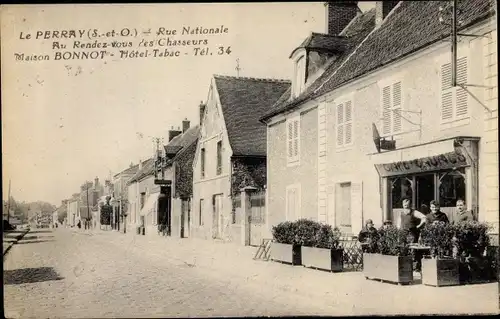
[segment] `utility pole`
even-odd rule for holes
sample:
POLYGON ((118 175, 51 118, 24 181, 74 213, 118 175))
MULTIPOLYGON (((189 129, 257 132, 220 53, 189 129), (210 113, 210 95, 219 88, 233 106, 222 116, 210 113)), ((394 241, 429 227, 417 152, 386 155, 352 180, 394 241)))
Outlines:
POLYGON ((87 229, 89 225, 90 215, 89 197, 89 186, 88 182, 86 186, 87 190, 86 194, 87 200, 87 214, 88 212, 86 223, 86 229, 87 229))
POLYGON ((8 199, 7 216, 7 222, 10 223, 10 210, 11 194, 11 181, 9 178, 9 184, 8 195, 8 199))

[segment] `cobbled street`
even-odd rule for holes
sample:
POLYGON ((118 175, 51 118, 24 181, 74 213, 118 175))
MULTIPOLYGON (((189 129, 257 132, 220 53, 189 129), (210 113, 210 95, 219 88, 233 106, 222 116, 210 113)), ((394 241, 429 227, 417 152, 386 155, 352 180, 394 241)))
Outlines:
POLYGON ((4 293, 5 315, 9 318, 42 318, 150 317, 235 316, 337 315, 397 313, 478 313, 498 313, 498 289, 496 284, 476 285, 465 287, 436 288, 421 286, 398 286, 365 280, 360 273, 334 274, 269 262, 246 260, 232 261, 223 257, 213 258, 219 262, 209 263, 201 258, 197 261, 195 256, 186 257, 184 250, 172 240, 161 238, 159 244, 165 246, 164 251, 150 244, 144 236, 125 235, 114 232, 85 231, 61 228, 53 230, 33 230, 9 251, 4 260, 4 293), (471 294, 476 302, 470 303, 471 294))

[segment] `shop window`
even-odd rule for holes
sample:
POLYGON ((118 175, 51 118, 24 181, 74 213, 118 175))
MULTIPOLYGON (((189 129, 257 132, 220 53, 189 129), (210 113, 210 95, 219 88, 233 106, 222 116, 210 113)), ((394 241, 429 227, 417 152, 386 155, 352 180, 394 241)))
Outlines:
POLYGON ((390 179, 391 191, 391 199, 390 203, 392 208, 402 208, 402 199, 406 197, 412 199, 413 195, 413 189, 412 185, 413 181, 411 177, 410 178, 406 177, 398 177, 390 179))
POLYGON ((466 193, 465 170, 462 168, 457 170, 439 173, 440 186, 439 184, 439 201, 441 207, 454 207, 456 204, 456 200, 459 198, 465 199, 466 193))

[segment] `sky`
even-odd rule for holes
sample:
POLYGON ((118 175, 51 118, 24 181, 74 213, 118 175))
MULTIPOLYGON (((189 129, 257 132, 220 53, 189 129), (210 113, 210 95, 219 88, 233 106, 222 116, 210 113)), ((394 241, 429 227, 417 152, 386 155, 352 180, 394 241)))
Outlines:
MULTIPOLYGON (((114 5, 24 5, 2 6, 1 16, 2 134, 2 166, 3 198, 7 198, 9 179, 12 185, 11 194, 19 201, 43 200, 56 205, 76 192, 85 180, 92 180, 97 176, 102 181, 136 163, 152 156, 154 148, 152 137, 162 137, 165 145, 168 141, 168 129, 180 127, 185 117, 194 125, 199 123, 198 105, 207 98, 210 81, 212 74, 236 75, 236 59, 239 59, 239 76, 290 79, 293 69, 292 62, 288 58, 289 54, 311 32, 325 32, 325 9, 322 2, 303 3, 172 4, 114 5), (95 39, 36 39, 37 32, 98 29, 99 33, 126 28, 140 32, 150 29, 154 32, 160 28, 181 31, 185 26, 211 28, 220 27, 229 29, 225 35, 175 35, 171 39, 194 40, 206 38, 214 55, 194 56, 191 48, 182 48, 187 54, 172 58, 140 58, 120 59, 118 49, 109 50, 118 53, 101 60, 55 60, 54 41, 67 46, 59 51, 73 51, 74 40, 93 43, 95 39), (49 61, 16 61, 14 53, 29 55, 50 55, 49 61), (214 53, 219 46, 230 47, 230 54, 218 55, 214 53)), ((136 51, 140 39, 153 40, 160 37, 140 35, 136 38, 114 38, 120 41, 132 42, 136 51)), ((372 7, 372 2, 359 3, 363 11, 372 7)), ((97 42, 112 42, 104 37, 97 42)))

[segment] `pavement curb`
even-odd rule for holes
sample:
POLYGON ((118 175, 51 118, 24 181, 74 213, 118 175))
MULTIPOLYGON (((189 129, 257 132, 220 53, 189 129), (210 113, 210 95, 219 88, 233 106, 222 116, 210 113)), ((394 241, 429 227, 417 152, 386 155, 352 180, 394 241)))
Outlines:
POLYGON ((13 246, 25 236, 30 230, 26 230, 25 232, 20 234, 21 235, 16 236, 15 241, 9 243, 8 247, 6 249, 3 253, 3 257, 5 258, 5 257, 12 247, 13 246))

